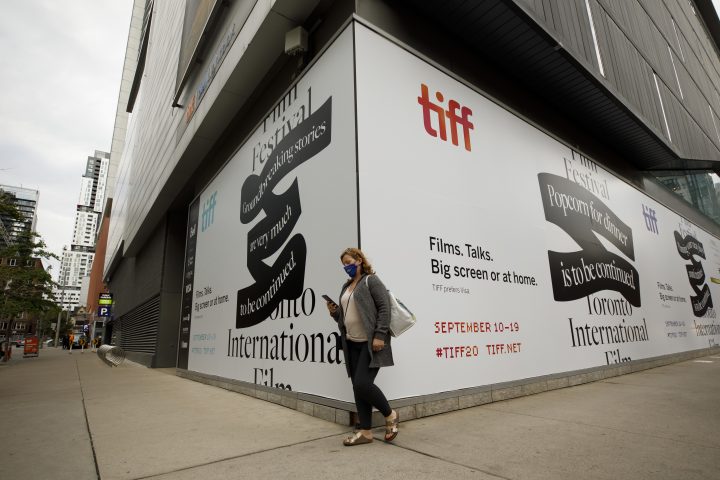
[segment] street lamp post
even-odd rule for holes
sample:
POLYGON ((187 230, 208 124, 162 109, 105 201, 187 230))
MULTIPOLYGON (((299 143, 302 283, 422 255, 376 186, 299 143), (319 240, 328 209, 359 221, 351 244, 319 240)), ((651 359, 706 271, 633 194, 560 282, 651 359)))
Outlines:
POLYGON ((57 349, 58 346, 58 342, 61 323, 61 319, 64 308, 65 279, 63 271, 62 261, 64 260, 67 249, 65 245, 63 248, 63 257, 61 261, 60 271, 61 281, 61 306, 58 316, 56 325, 55 342, 54 344, 57 349))
MULTIPOLYGON (((6 341, 6 346, 4 351, 3 360, 5 362, 9 361, 11 353, 11 341, 10 339, 12 331, 12 315, 10 318, 6 318, 7 322, 6 335, 5 333, 6 341)), ((9 290, 11 281, 8 281, 4 288, 5 292, 4 293, 4 305, 7 306, 7 291, 9 290)))

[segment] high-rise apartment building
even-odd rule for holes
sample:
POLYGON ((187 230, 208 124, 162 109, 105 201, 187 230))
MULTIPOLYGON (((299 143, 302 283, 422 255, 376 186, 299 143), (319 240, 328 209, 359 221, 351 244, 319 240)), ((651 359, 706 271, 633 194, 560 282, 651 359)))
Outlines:
POLYGON ((96 234, 104 203, 110 157, 109 153, 96 150, 94 156, 88 157, 85 172, 81 180, 81 187, 77 207, 72 241, 70 249, 63 252, 61 264, 59 283, 62 287, 57 293, 57 297, 64 308, 71 310, 84 303, 85 299, 81 298, 82 279, 90 274, 95 253, 96 234))
MULTIPOLYGON (((33 189, 4 185, 0 185, 0 190, 6 193, 18 210, 22 218, 20 220, 11 218, 5 214, 0 218, 2 225, 10 239, 15 239, 22 231, 29 232, 35 231, 37 220, 37 206, 39 198, 39 191, 33 189)), ((0 246, 5 245, 6 241, 5 234, 0 234, 0 246)))

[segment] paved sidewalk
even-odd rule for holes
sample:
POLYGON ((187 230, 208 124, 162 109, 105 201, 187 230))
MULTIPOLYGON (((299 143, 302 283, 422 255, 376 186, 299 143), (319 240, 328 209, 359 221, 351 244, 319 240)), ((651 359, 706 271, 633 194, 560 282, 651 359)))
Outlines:
POLYGON ((151 370, 129 362, 111 369, 90 352, 69 354, 61 349, 44 348, 38 358, 22 359, 20 353, 7 365, 0 366, 0 402, 5 435, 0 442, 0 479, 256 479, 388 478, 487 479, 720 479, 720 354, 602 381, 402 423, 400 434, 392 446, 381 441, 348 449, 340 444, 349 429, 283 407, 174 376, 174 370, 151 370))

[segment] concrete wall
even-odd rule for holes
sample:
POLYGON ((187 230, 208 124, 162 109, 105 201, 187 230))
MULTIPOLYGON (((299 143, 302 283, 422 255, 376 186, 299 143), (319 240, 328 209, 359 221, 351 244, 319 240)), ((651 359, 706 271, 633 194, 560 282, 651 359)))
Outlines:
POLYGON ((113 314, 115 318, 125 315, 138 305, 159 294, 162 283, 162 272, 166 226, 164 222, 157 227, 141 250, 136 256, 124 259, 115 270, 109 280, 110 291, 114 293, 114 309, 113 314))
POLYGON ((88 312, 92 315, 97 314, 98 298, 99 293, 105 292, 103 278, 104 260, 106 251, 109 228, 109 214, 112 202, 109 200, 105 213, 101 217, 101 223, 95 247, 95 254, 90 276, 90 281, 86 304, 88 312))
POLYGON ((181 297, 183 282, 185 235, 187 224, 187 210, 178 210, 170 213, 167 218, 163 267, 160 294, 160 316, 158 325, 156 351, 152 367, 172 367, 176 365, 177 351, 177 342, 181 313, 181 297))

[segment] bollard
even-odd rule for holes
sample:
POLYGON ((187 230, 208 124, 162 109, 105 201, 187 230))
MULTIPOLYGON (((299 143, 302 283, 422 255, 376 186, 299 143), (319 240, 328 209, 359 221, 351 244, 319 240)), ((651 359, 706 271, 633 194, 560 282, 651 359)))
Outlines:
POLYGON ((122 348, 110 345, 104 344, 99 347, 97 351, 99 357, 106 363, 111 366, 117 366, 121 364, 125 359, 125 353, 122 348))

